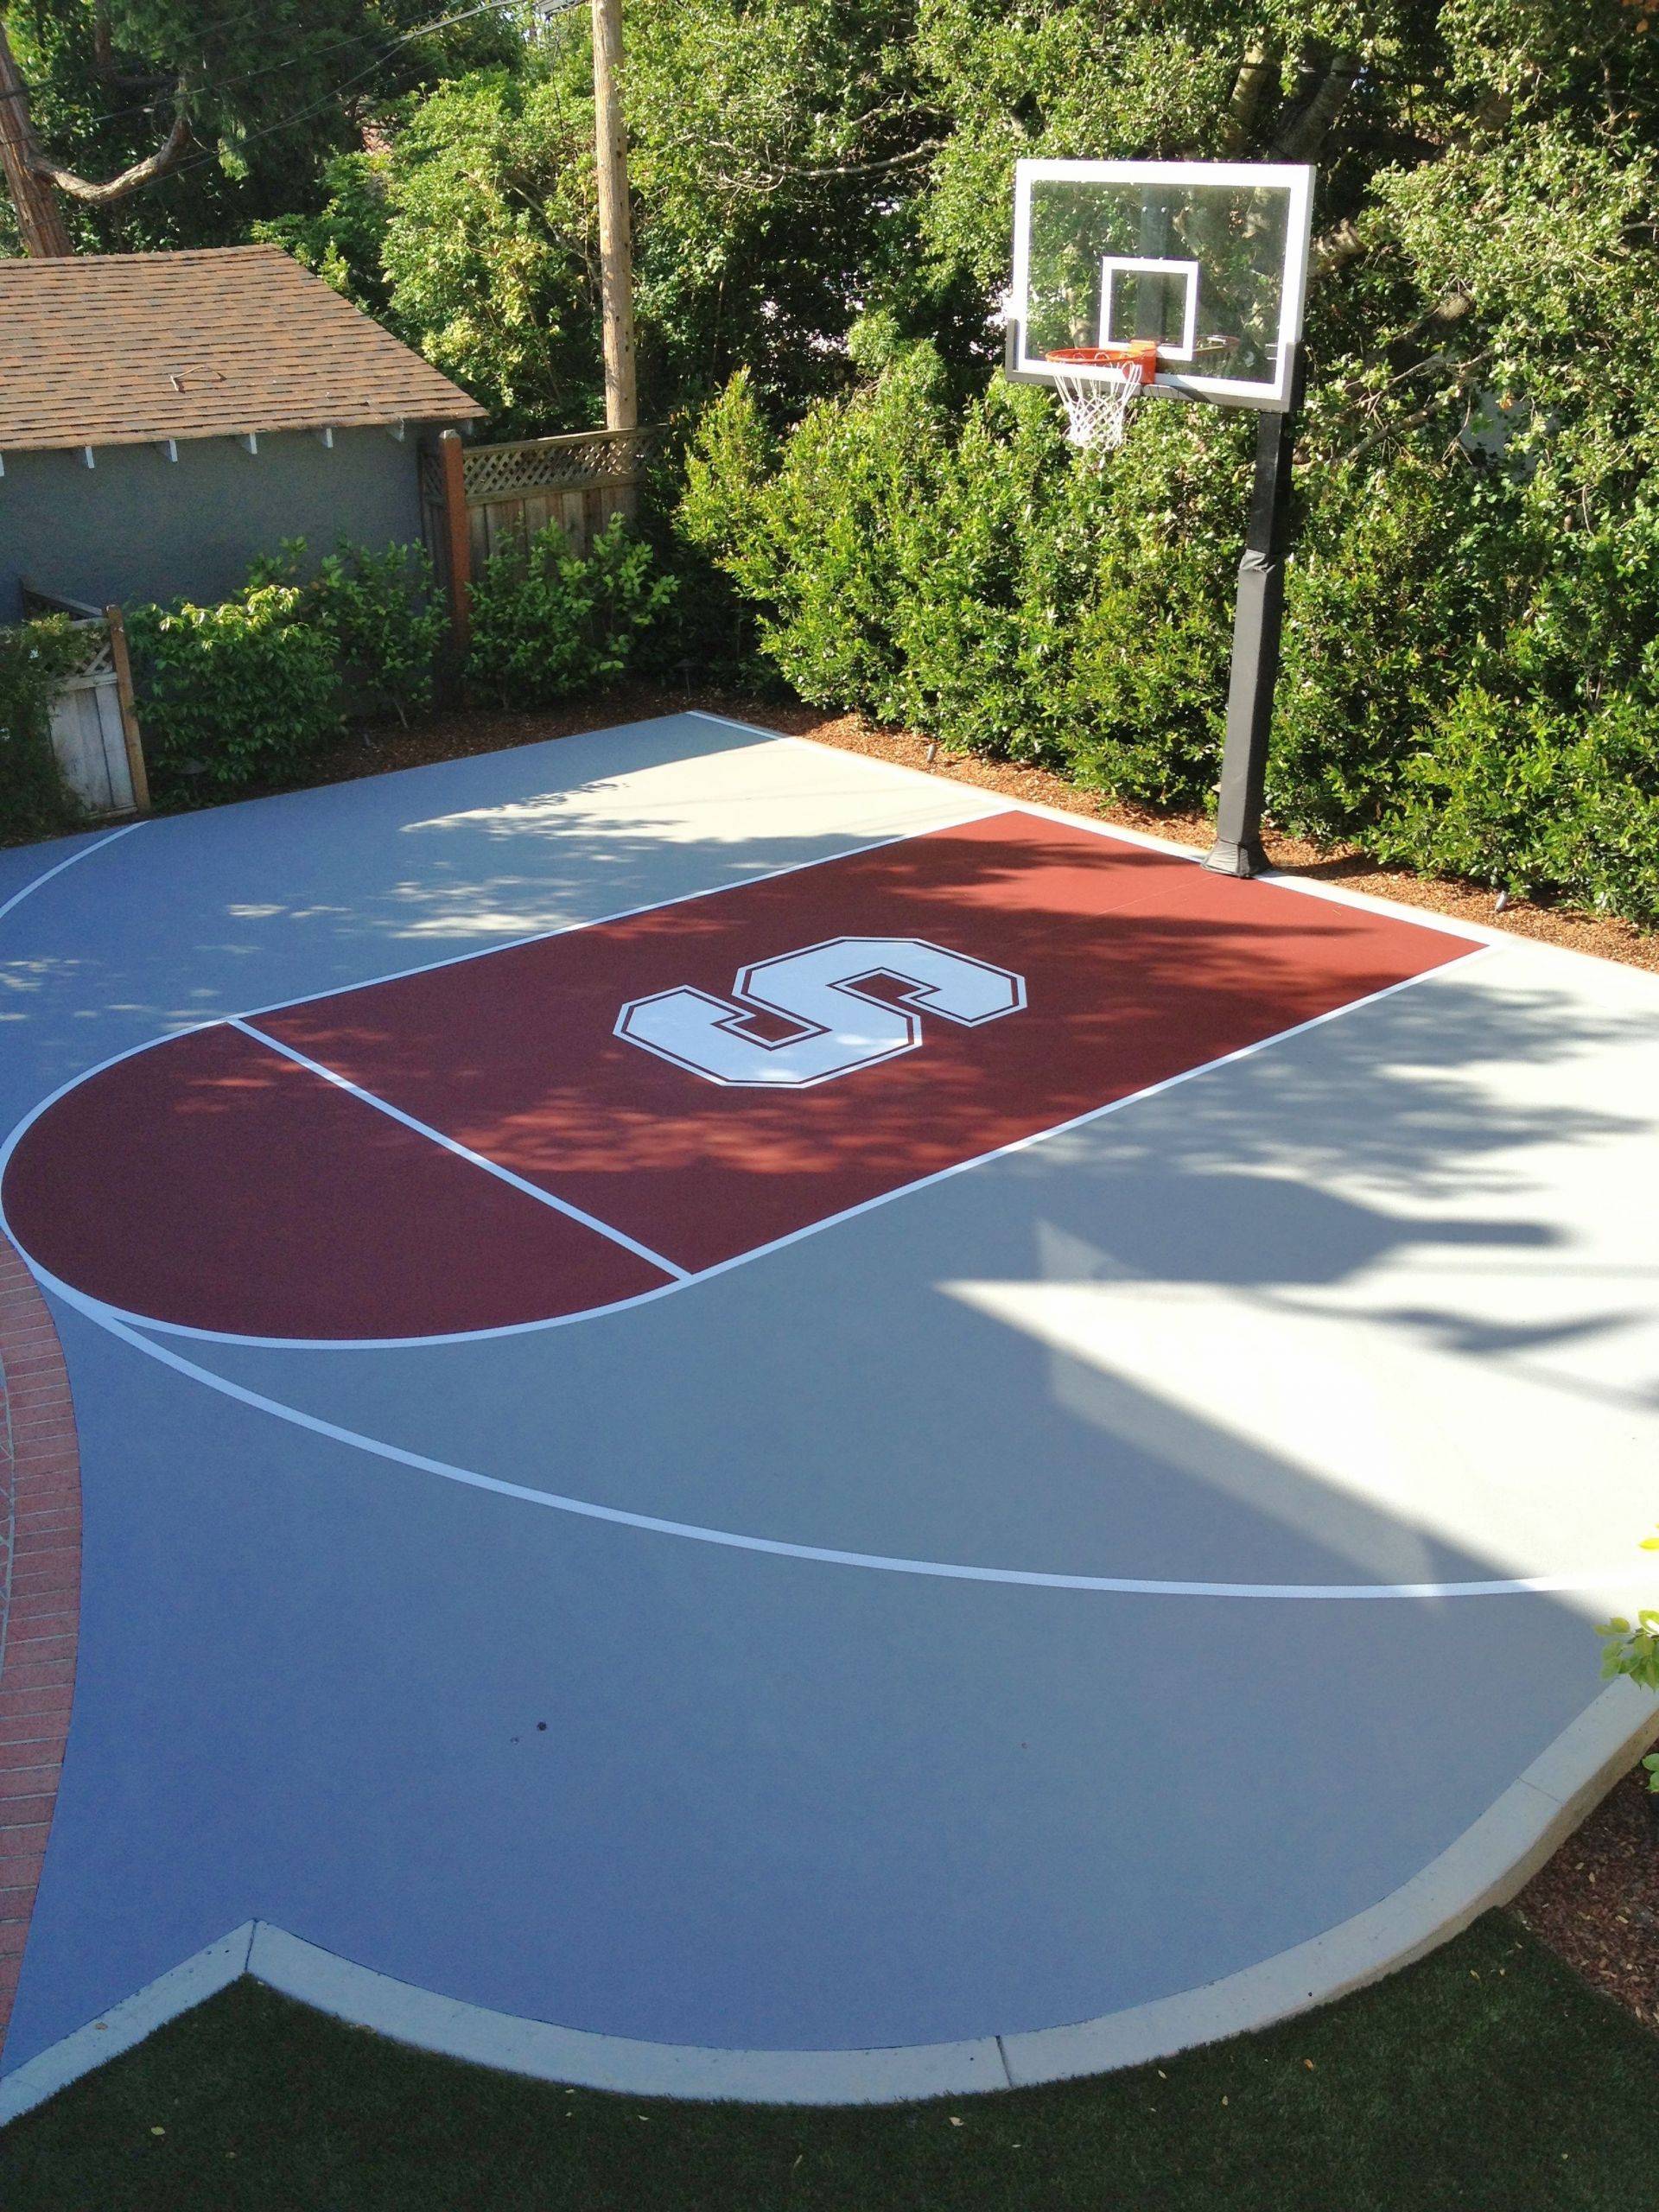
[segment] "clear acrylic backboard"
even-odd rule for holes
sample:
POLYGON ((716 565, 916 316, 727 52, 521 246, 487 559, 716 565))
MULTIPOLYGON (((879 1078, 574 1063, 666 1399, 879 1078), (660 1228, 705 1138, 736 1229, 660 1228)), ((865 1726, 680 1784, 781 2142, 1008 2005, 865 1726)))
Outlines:
MULTIPOLYGON (((1007 310, 1006 373, 1019 380, 1055 381, 1052 354, 1156 340, 1159 371, 1150 390, 1221 404, 1281 410, 1290 404, 1294 349, 1300 338, 1307 264, 1313 170, 1300 165, 1032 159, 1016 164, 1014 275, 1007 310)), ((1072 363, 1066 372, 1073 377, 1109 374, 1072 363)))

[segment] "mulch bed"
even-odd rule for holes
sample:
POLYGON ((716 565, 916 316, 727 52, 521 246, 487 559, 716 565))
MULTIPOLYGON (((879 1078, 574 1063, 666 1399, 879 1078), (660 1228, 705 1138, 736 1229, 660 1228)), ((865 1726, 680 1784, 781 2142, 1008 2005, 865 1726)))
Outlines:
MULTIPOLYGON (((1201 814, 1154 812, 1079 789, 1050 771, 938 752, 916 733, 875 727, 857 714, 829 714, 796 702, 763 701, 712 691, 632 685, 534 715, 469 710, 439 714, 407 730, 385 726, 347 736, 316 760, 307 782, 320 785, 494 751, 696 707, 1042 805, 1199 846, 1209 843, 1211 828, 1201 814)), ((1649 2027, 1659 2026, 1659 1811, 1649 1811, 1645 1775, 1639 1770, 1623 1779, 1516 1900, 1512 1909, 1525 1928, 1649 2027)), ((1499 906, 1491 889, 1382 867, 1351 847, 1320 848, 1277 833, 1268 823, 1265 841, 1271 861, 1282 870, 1659 973, 1659 936, 1611 918, 1517 900, 1499 906)))
POLYGON ((1623 1778, 1515 1901, 1511 1910, 1523 1925, 1576 1970, 1650 2027, 1659 2026, 1659 1799, 1648 1791, 1646 1774, 1639 1770, 1623 1778))

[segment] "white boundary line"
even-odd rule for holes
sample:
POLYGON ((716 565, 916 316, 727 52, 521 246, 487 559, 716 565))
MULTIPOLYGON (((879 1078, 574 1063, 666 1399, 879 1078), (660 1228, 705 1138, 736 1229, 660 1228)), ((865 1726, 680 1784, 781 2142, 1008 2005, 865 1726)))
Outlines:
POLYGON ((372 1108, 450 1154, 479 1168, 525 1196, 620 1246, 681 1283, 691 1280, 690 1272, 617 1229, 468 1147, 238 1016, 225 1025, 372 1108))
MULTIPOLYGON (((621 1312, 671 1294, 691 1282, 704 1281, 818 1234, 822 1230, 998 1158, 1020 1152, 1219 1068, 1233 1064, 1449 971, 1444 967, 1431 969, 1172 1077, 1083 1115, 898 1187, 719 1264, 632 1298, 579 1314, 441 1337, 371 1340, 295 1339, 241 1337, 162 1322, 115 1308, 64 1283, 24 1254, 39 1281, 77 1310, 129 1344, 206 1386, 250 1407, 380 1458, 466 1484, 576 1516, 722 1547, 817 1563, 944 1579, 1121 1594, 1195 1598, 1344 1600, 1496 1596, 1624 1586, 1629 1581, 1629 1569, 1584 1571, 1564 1576, 1497 1579, 1481 1581, 1385 1585, 1236 1584, 1152 1579, 1066 1575, 1046 1571, 968 1566, 804 1545, 630 1512, 509 1482, 395 1446, 264 1396, 173 1352, 148 1332, 259 1348, 350 1351, 416 1348, 485 1338, 529 1333, 621 1312)), ((110 1065, 171 1040, 162 1038, 126 1050, 60 1086, 18 1124, 0 1150, 0 1177, 24 1133, 58 1098, 110 1065)), ((1059 823, 1165 850, 1197 863, 1203 857, 1189 849, 1166 847, 1158 840, 1018 803, 1011 807, 992 809, 989 819, 1002 811, 1024 811, 1048 816, 1059 823)), ((293 1052, 289 1056, 372 1104, 384 1104, 319 1065, 293 1052)), ((1459 925, 1447 932, 1479 948, 1496 949, 1489 937, 1459 925)), ((264 1044, 273 1043, 239 1016, 225 1018, 264 1044)), ((879 760, 869 765, 912 779, 918 772, 879 760)), ((528 943, 599 924, 578 924, 518 942, 528 943)), ((397 1114, 410 1128, 448 1142, 411 1118, 397 1114)), ((780 741, 806 747, 812 741, 783 736, 780 741)), ((603 1233, 613 1234, 591 1217, 579 1217, 603 1233)), ((778 874, 823 864, 821 861, 798 864, 778 874)), ((635 1245, 632 1248, 657 1264, 667 1264, 635 1245)), ((448 1147, 464 1157, 474 1157, 458 1146, 448 1147)), ((734 722, 725 726, 747 730, 754 727, 734 722)), ((723 721, 693 709, 702 720, 723 721)), ((884 844, 908 842, 901 836, 880 842, 884 844)), ((344 989, 371 988, 359 983, 344 989)))
POLYGON ((830 2050, 747 2050, 655 2043, 557 2026, 444 1997, 346 1960, 263 1921, 249 1922, 0 2079, 0 2126, 19 2117, 245 1974, 332 2016, 428 2051, 533 2078, 641 2096, 818 2105, 881 2104, 1033 2086, 1164 2060, 1186 2049, 1262 2029, 1371 1984, 1450 1940, 1484 1910, 1510 1901, 1659 1732, 1659 1705, 1624 1680, 1606 1688, 1458 1839, 1393 1893, 1332 1929, 1211 1984, 1075 2024, 988 2035, 954 2043, 830 2050))
POLYGON ((123 825, 86 844, 34 879, 0 905, 0 919, 3 918, 35 892, 60 874, 113 842, 145 826, 143 819, 123 825))

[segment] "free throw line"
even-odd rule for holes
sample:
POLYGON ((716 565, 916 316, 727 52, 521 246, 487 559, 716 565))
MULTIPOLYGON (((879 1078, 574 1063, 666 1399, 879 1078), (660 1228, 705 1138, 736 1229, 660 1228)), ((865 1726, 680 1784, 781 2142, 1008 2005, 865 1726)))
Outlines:
POLYGON ((614 1227, 476 1152, 264 1032, 243 1018, 232 1017, 226 1025, 346 1093, 453 1154, 481 1169, 512 1188, 629 1250, 680 1283, 692 1280, 690 1272, 614 1227))

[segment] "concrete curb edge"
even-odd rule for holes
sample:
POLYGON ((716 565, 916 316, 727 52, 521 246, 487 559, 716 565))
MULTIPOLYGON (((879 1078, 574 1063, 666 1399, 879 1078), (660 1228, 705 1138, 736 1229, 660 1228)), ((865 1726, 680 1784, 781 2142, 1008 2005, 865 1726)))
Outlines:
POLYGON ((1659 1736, 1659 1703, 1624 1680, 1612 1682, 1446 1851, 1395 1892, 1330 1931, 1214 1983, 1088 2022, 956 2043, 856 2050, 745 2051, 657 2044, 559 2027, 444 1998, 346 1961, 265 1922, 248 1922, 0 2080, 0 2125, 18 2117, 245 1974, 328 2014, 429 2051, 524 2075, 633 2095, 810 2105, 888 2103, 1020 2087, 1115 2070, 1274 2024, 1382 1979, 1457 1935, 1482 1912, 1512 1897, 1611 1785, 1659 1736))

